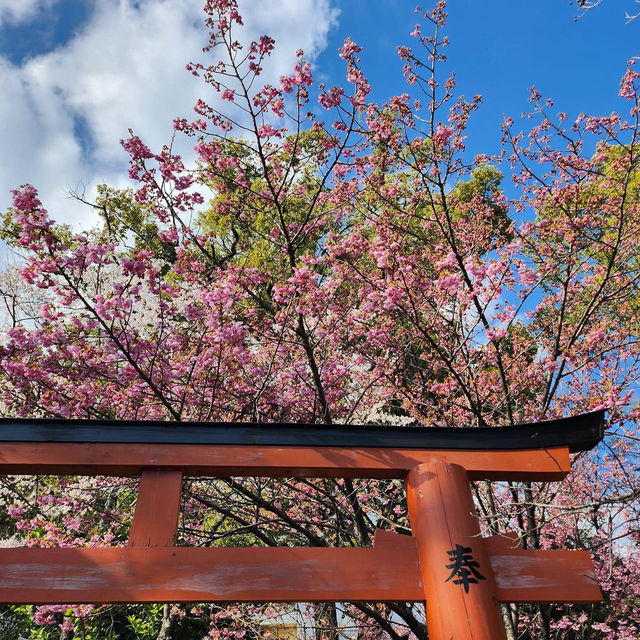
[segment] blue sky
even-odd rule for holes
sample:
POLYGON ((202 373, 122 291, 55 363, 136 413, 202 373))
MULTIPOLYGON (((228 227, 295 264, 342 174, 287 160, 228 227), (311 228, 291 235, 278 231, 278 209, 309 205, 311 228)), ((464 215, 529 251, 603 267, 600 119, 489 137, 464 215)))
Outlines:
MULTIPOLYGON (((92 9, 92 3, 85 0, 59 0, 55 3, 45 4, 38 6, 36 11, 24 20, 10 19, 8 7, 12 4, 16 6, 22 3, 21 0, 6 4, 7 17, 0 25, 0 55, 4 56, 15 64, 19 64, 31 57, 46 53, 67 43, 78 29, 89 19, 92 9)), ((2 15, 2 4, 0 4, 0 15, 2 15)))
MULTIPOLYGON (((202 88, 183 68, 186 62, 197 57, 205 36, 200 21, 200 0, 0 0, 0 211, 8 205, 9 189, 29 180, 38 187, 54 216, 86 227, 92 221, 65 196, 69 190, 91 190, 101 180, 123 187, 126 183, 126 157, 118 142, 131 126, 155 149, 168 140, 173 116, 188 115, 202 88)), ((468 145, 471 153, 496 153, 504 114, 516 119, 527 106, 527 87, 534 85, 572 117, 583 111, 602 115, 624 106, 615 96, 627 59, 640 54, 640 19, 627 25, 624 11, 634 11, 633 0, 608 0, 576 22, 576 7, 565 0, 450 0, 449 5, 449 67, 457 72, 457 93, 484 95, 484 104, 472 120, 468 145)), ((270 72, 276 76, 289 70, 293 51, 302 46, 314 59, 316 76, 330 83, 341 83, 344 70, 336 51, 347 35, 366 48, 362 62, 374 88, 373 99, 382 100, 405 89, 395 48, 412 40, 407 36, 416 21, 413 2, 398 0, 243 0, 246 23, 251 34, 272 33, 281 47, 270 72)))
MULTIPOLYGON (((640 20, 626 24, 624 10, 633 11, 632 0, 608 0, 576 21, 576 7, 565 0, 538 0, 531 2, 520 0, 451 0, 448 4, 449 17, 447 31, 451 44, 448 50, 448 67, 456 72, 457 92, 469 97, 480 93, 483 97, 483 105, 471 122, 470 149, 475 153, 489 153, 498 150, 500 124, 505 114, 517 120, 527 107, 528 87, 535 85, 545 96, 553 99, 559 111, 565 111, 571 116, 581 112, 607 114, 623 105, 617 98, 618 84, 629 59, 640 54, 640 20)), ((317 62, 319 68, 338 78, 340 64, 336 63, 334 51, 348 34, 366 48, 362 58, 379 100, 404 90, 395 48, 400 41, 414 40, 406 37, 417 20, 411 9, 415 4, 398 0, 380 1, 351 0, 339 3, 341 13, 337 27, 331 31, 328 46, 317 62)))

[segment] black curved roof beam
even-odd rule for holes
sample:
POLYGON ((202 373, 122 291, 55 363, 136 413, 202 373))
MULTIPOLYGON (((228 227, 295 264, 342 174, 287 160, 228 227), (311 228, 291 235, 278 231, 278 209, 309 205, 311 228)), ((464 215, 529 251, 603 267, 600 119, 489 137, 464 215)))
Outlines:
POLYGON ((567 418, 518 425, 511 427, 468 427, 452 428, 430 427, 398 427, 363 425, 330 425, 275 423, 235 423, 225 422, 209 423, 150 421, 79 420, 0 418, 0 442, 39 442, 183 444, 368 448, 475 450, 490 450, 503 451, 523 449, 543 449, 566 445, 572 453, 589 450, 603 439, 605 411, 597 411, 567 418))

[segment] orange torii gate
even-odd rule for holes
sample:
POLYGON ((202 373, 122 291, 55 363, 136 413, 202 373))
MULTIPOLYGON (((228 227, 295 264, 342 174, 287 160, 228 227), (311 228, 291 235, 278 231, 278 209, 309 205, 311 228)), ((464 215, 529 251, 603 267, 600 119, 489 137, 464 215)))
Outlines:
POLYGON ((503 602, 596 602, 602 599, 588 551, 520 549, 513 537, 481 537, 469 484, 470 480, 554 481, 562 479, 570 470, 570 453, 591 449, 604 435, 604 412, 597 412, 566 419, 502 428, 433 428, 232 423, 187 423, 28 419, 0 419, 0 474, 25 474, 142 476, 127 548, 0 548, 0 604, 26 604, 183 602, 426 601, 429 635, 432 640, 498 640, 505 637, 499 605, 503 602), (175 546, 183 476, 227 476, 405 478, 412 537, 378 530, 372 548, 194 548, 175 546))

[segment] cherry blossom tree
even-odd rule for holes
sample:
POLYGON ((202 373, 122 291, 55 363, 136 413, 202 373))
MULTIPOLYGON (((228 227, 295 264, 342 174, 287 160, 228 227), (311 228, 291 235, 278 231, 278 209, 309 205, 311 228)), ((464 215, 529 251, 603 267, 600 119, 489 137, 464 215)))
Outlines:
MULTIPOLYGON (((603 0, 576 0, 576 3, 580 9, 582 13, 577 17, 582 17, 584 13, 599 6, 603 0)), ((628 23, 635 20, 640 14, 637 10, 630 12, 629 11, 625 12, 625 17, 628 23)), ((636 0, 634 4, 638 4, 637 0, 636 0)))
MULTIPOLYGON (((213 99, 198 101, 195 120, 175 120, 175 136, 191 137, 198 156, 195 166, 186 166, 171 144, 155 152, 133 133, 122 145, 130 156, 131 190, 101 187, 95 201, 84 201, 102 216, 99 227, 79 234, 53 221, 30 184, 17 189, 2 228, 3 239, 20 255, 21 288, 6 274, 0 288, 9 312, 0 347, 1 406, 3 415, 168 420, 227 421, 503 426, 607 408, 610 431, 602 448, 575 461, 575 470, 565 483, 477 483, 473 489, 486 534, 516 533, 526 548, 590 548, 607 598, 603 606, 508 606, 503 612, 508 638, 636 638, 640 632, 637 434, 640 182, 638 178, 640 76, 630 64, 619 87, 630 115, 568 118, 532 89, 527 134, 505 120, 500 156, 471 158, 465 148, 467 124, 482 98, 457 98, 454 76, 441 78, 447 44, 445 2, 421 13, 411 46, 398 47, 408 91, 381 104, 372 103, 357 44, 348 38, 339 52, 346 69, 345 87, 317 85, 311 65, 299 50, 290 73, 275 85, 263 82, 263 69, 276 44, 269 36, 243 44, 242 21, 235 0, 208 0, 204 12, 210 35, 205 61, 187 65, 213 99), (501 186, 504 172, 515 182, 506 195, 501 186)), ((370 546, 375 527, 409 532, 403 486, 396 482, 336 480, 192 479, 185 484, 180 541, 197 545, 370 546)), ((35 546, 117 545, 126 543, 136 486, 126 479, 5 478, 2 534, 35 546)), ((239 638, 264 636, 264 623, 283 614, 283 607, 152 606, 68 607, 13 607, 2 614, 7 626, 39 638, 239 638)), ((343 604, 291 610, 321 638, 337 638, 353 628, 359 637, 427 638, 422 608, 406 604, 343 604)))

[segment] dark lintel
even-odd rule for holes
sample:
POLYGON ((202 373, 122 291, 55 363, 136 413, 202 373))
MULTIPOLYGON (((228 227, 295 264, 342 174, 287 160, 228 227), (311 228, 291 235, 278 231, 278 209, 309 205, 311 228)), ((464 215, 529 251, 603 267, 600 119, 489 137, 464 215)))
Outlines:
POLYGON ((568 446, 571 452, 590 450, 601 440, 604 434, 604 410, 572 417, 508 427, 468 427, 452 428, 430 427, 407 427, 267 423, 209 423, 149 421, 73 420, 12 418, 0 418, 0 442, 146 443, 153 444, 191 444, 265 446, 347 447, 352 448, 378 447, 399 449, 500 450, 541 449, 558 446, 568 446))

